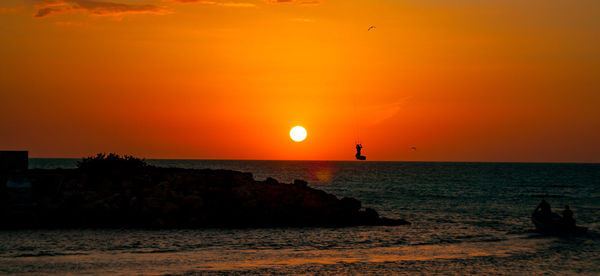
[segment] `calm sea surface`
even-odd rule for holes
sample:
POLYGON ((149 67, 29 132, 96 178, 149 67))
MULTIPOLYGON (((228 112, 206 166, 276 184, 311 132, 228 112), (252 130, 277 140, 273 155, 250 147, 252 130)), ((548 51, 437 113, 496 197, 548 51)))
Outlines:
MULTIPOLYGON (((232 273, 265 274, 434 274, 578 274, 599 275, 600 269, 600 164, 452 163, 358 162, 169 160, 148 160, 153 165, 169 167, 229 169, 253 173, 259 181, 271 176, 285 183, 304 178, 313 187, 335 194, 339 197, 350 196, 362 200, 363 206, 375 208, 384 216, 406 219, 414 223, 410 226, 386 227, 313 228, 168 230, 56 230, 0 231, 0 273, 41 274, 214 274, 232 273), (565 204, 570 205, 579 224, 591 228, 587 236, 566 238, 544 237, 532 232, 530 215, 543 194, 555 210, 560 212, 565 204)), ((31 159, 30 168, 74 167, 76 159, 31 159)))

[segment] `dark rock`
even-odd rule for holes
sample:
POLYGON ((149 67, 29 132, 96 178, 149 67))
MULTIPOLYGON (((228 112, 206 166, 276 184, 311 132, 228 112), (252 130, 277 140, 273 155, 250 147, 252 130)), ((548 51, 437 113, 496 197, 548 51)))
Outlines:
POLYGON ((275 179, 270 177, 269 177, 265 180, 266 185, 267 184, 275 185, 280 183, 275 179))
POLYGON ((353 198, 343 197, 340 202, 342 209, 348 212, 357 212, 359 211, 361 207, 361 202, 358 200, 353 198))
POLYGON ((360 211, 359 214, 360 221, 362 221, 366 224, 371 225, 377 225, 379 220, 380 219, 378 214, 375 210, 370 208, 366 208, 365 211, 360 211))
POLYGON ((199 170, 138 166, 138 160, 133 160, 131 168, 107 166, 106 172, 94 167, 82 169, 62 170, 29 170, 25 176, 32 183, 33 196, 28 205, 9 200, 3 206, 4 212, 0 213, 0 220, 5 221, 3 228, 106 227, 165 227, 174 228, 229 227, 329 226, 377 225, 404 225, 407 221, 381 218, 375 210, 368 208, 361 211, 361 202, 353 198, 339 199, 333 195, 310 187, 302 180, 294 180, 293 185, 281 183, 271 177, 262 182, 252 179, 253 174, 222 170, 199 170))
POLYGON ((300 186, 301 187, 307 187, 308 184, 307 181, 295 179, 293 184, 296 185, 300 186))
POLYGON ((198 211, 199 210, 204 206, 202 197, 193 194, 185 197, 183 199, 182 203, 184 208, 194 211, 198 211))

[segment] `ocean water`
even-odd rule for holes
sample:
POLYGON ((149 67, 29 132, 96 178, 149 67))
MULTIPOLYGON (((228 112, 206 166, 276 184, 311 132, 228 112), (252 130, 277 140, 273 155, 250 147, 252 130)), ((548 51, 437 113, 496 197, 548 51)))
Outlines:
MULTIPOLYGON (((375 275, 398 274, 539 274, 560 275, 571 274, 600 275, 600 164, 458 163, 265 161, 167 160, 148 160, 153 165, 170 167, 229 169, 253 173, 258 181, 272 176, 282 182, 304 179, 313 187, 335 194, 339 197, 350 196, 362 200, 363 206, 375 208, 382 216, 407 219, 413 224, 408 226, 382 227, 239 229, 164 230, 48 230, 0 231, 0 274, 146 274, 150 275, 177 274, 189 275, 200 274, 364 274, 375 275), (545 237, 534 232, 529 215, 543 196, 559 213, 565 204, 571 205, 578 224, 589 227, 589 234, 579 237, 545 237)), ((76 159, 31 159, 30 168, 74 167, 76 159)))

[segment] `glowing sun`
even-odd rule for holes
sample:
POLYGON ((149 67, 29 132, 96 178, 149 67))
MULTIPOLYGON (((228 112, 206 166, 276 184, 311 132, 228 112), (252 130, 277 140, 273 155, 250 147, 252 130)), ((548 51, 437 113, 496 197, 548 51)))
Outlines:
POLYGON ((304 141, 307 136, 307 132, 306 129, 301 126, 296 126, 292 128, 290 132, 290 138, 295 141, 298 142, 304 141))

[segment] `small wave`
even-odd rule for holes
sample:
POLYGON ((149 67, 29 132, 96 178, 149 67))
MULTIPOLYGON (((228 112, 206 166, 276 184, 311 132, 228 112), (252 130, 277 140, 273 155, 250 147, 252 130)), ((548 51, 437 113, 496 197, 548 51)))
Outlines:
POLYGON ((139 249, 142 245, 140 242, 129 245, 123 245, 113 246, 106 249, 108 251, 117 251, 135 249, 139 249))
POLYGON ((506 235, 521 235, 526 234, 535 233, 535 229, 531 228, 533 229, 529 229, 523 230, 524 229, 519 229, 508 231, 507 230, 506 235))
POLYGON ((463 236, 454 237, 461 242, 496 242, 508 240, 506 238, 496 237, 488 235, 467 235, 463 236))
POLYGON ((553 185, 549 185, 548 187, 557 188, 575 188, 578 186, 571 185, 567 185, 551 184, 553 185))
POLYGON ((19 246, 21 247, 17 247, 16 250, 21 251, 32 251, 37 249, 36 247, 32 246, 19 246))
POLYGON ((561 198, 566 197, 562 195, 548 194, 533 194, 535 195, 531 195, 531 197, 540 198, 561 198))
POLYGON ((415 246, 433 245, 450 244, 462 243, 465 241, 457 240, 444 239, 446 240, 431 241, 427 242, 423 242, 410 244, 410 245, 415 246))
POLYGON ((455 239, 462 240, 468 239, 481 238, 486 238, 491 236, 483 234, 475 235, 475 234, 473 235, 469 235, 459 236, 455 237, 455 239))
POLYGON ((56 252, 40 251, 42 252, 32 253, 28 253, 18 254, 13 256, 14 258, 29 257, 36 257, 55 256, 67 256, 86 255, 90 255, 87 253, 70 253, 60 252, 56 252))
POLYGON ((476 242, 498 242, 505 241, 508 239, 504 238, 494 237, 490 237, 485 239, 476 240, 476 242))
POLYGON ((135 251, 131 251, 131 253, 144 254, 164 253, 172 253, 181 252, 185 250, 167 249, 158 249, 156 250, 143 251, 139 250, 135 251))
POLYGON ((401 244, 408 244, 409 242, 409 240, 405 238, 401 238, 397 240, 392 244, 398 245, 401 244))
POLYGON ((457 223, 457 222, 451 219, 443 218, 437 218, 436 217, 435 222, 440 223, 457 223))
POLYGON ((442 240, 424 242, 411 244, 412 246, 435 245, 452 244, 480 242, 499 242, 507 240, 506 238, 488 236, 486 235, 474 235, 470 236, 459 236, 452 239, 440 239, 442 240))

